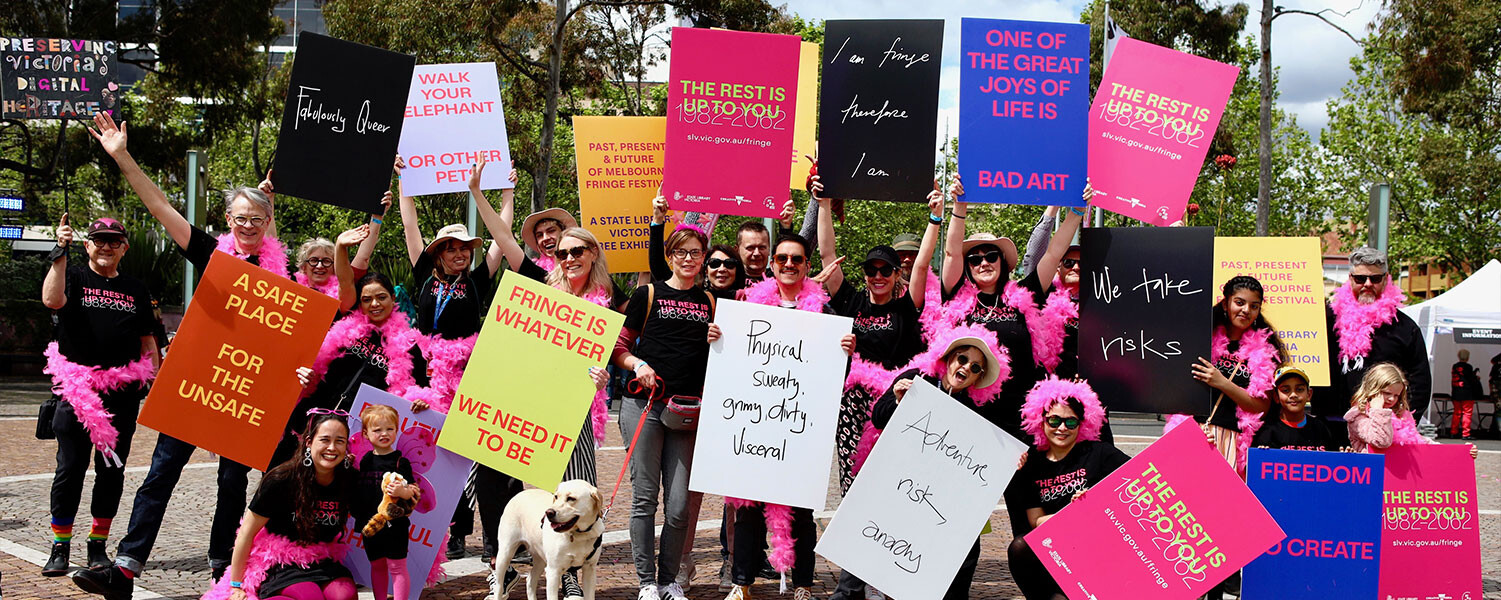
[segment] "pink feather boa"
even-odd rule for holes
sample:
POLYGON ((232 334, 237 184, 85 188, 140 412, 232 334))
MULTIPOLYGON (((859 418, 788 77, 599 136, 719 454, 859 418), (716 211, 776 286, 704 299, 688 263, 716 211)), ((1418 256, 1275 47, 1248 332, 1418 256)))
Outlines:
MULTIPOLYGON (((417 388, 413 372, 414 365, 409 351, 422 337, 401 315, 393 315, 378 326, 370 322, 363 312, 356 311, 335 323, 325 338, 312 367, 316 378, 321 379, 331 362, 342 355, 348 347, 378 330, 381 334, 381 354, 387 359, 386 392, 406 398, 410 389, 417 388)), ((310 386, 304 394, 310 394, 317 386, 310 386)))
POLYGON ((1368 355, 1371 348, 1373 332, 1379 327, 1396 320, 1398 309, 1405 305, 1404 294, 1398 287, 1389 283, 1380 297, 1370 304, 1361 304, 1354 294, 1352 284, 1348 282, 1338 290, 1330 300, 1330 307, 1335 317, 1334 327, 1339 343, 1341 361, 1361 359, 1368 355))
POLYGON ((961 324, 973 310, 978 300, 978 289, 969 279, 962 279, 956 295, 947 302, 942 301, 940 280, 930 269, 929 274, 929 283, 926 287, 924 308, 919 317, 924 339, 932 339, 945 330, 961 324))
POLYGON ((1078 432, 1078 439, 1092 441, 1098 440, 1103 426, 1105 411, 1097 395, 1086 382, 1060 379, 1050 375, 1035 385, 1028 393, 1021 411, 1023 429, 1034 436, 1036 448, 1043 449, 1047 447, 1048 441, 1043 426, 1045 415, 1055 404, 1061 403, 1070 398, 1078 399, 1084 407, 1081 426, 1078 432))
MULTIPOLYGON (((285 246, 274 236, 268 233, 263 236, 261 245, 255 254, 259 256, 259 267, 281 277, 287 277, 287 258, 285 246)), ((244 260, 249 258, 250 254, 244 254, 239 252, 234 243, 234 237, 232 233, 225 233, 218 236, 216 249, 244 260)))
MULTIPOLYGON (((605 441, 608 419, 608 406, 609 396, 606 389, 598 389, 593 399, 590 414, 596 444, 601 444, 605 441)), ((611 308, 610 304, 612 297, 610 290, 600 288, 582 296, 587 301, 599 306, 611 308)))
POLYGON ((1398 446, 1427 445, 1437 443, 1421 435, 1414 420, 1412 413, 1410 411, 1400 415, 1392 415, 1393 435, 1392 446, 1398 446))
POLYGON ((447 414, 473 350, 478 334, 464 338, 448 340, 438 336, 419 336, 418 343, 428 361, 429 373, 429 387, 410 389, 408 400, 422 400, 432 408, 442 413, 447 414))
MULTIPOLYGON (((1271 339, 1276 333, 1271 329, 1249 329, 1242 335, 1237 352, 1230 354, 1228 334, 1222 325, 1214 329, 1211 345, 1212 362, 1217 362, 1224 358, 1232 358, 1244 364, 1249 371, 1249 384, 1244 390, 1253 397, 1264 397, 1273 390, 1276 370, 1281 363, 1281 356, 1271 339)), ((1246 466, 1247 452, 1256 433, 1263 423, 1261 418, 1264 413, 1251 413, 1235 405, 1239 433, 1236 470, 1244 476, 1246 466)), ((1189 415, 1169 415, 1164 431, 1169 431, 1185 420, 1193 420, 1189 415)))
POLYGON ((327 296, 338 299, 340 294, 338 278, 332 275, 321 285, 314 285, 306 275, 300 270, 293 275, 294 281, 299 284, 312 289, 327 296))
MULTIPOLYGON (((258 588, 265 580, 266 574, 271 568, 282 565, 295 565, 305 568, 315 563, 328 559, 341 560, 348 550, 348 546, 341 542, 299 544, 289 539, 262 529, 255 536, 242 580, 245 597, 250 600, 259 600, 258 588)), ((226 600, 231 597, 230 577, 221 577, 200 600, 226 600)))
POLYGON ((107 456, 119 460, 114 453, 119 433, 112 423, 112 415, 103 405, 100 395, 116 390, 133 383, 151 381, 155 376, 155 370, 149 356, 143 356, 136 361, 122 366, 104 368, 85 366, 70 361, 59 352, 58 342, 54 341, 44 351, 48 363, 42 371, 52 376, 54 393, 71 404, 78 419, 88 432, 93 445, 107 456))
POLYGON ((1067 335, 1065 327, 1069 320, 1079 318, 1078 306, 1066 290, 1055 281, 1051 292, 1046 299, 1044 307, 1039 309, 1033 293, 1015 282, 1007 282, 1004 292, 1004 302, 1021 312, 1029 331, 1035 363, 1052 373, 1061 361, 1064 341, 1067 335))

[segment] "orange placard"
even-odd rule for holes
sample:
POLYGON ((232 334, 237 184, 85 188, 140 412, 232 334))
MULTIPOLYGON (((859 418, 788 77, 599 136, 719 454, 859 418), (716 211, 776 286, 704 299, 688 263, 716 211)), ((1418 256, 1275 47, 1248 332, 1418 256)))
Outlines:
MULTIPOLYGON (((582 226, 595 235, 603 248, 611 273, 634 273, 649 270, 649 229, 652 212, 651 202, 661 184, 666 117, 575 116, 573 122, 582 226)), ((669 224, 664 237, 672 232, 669 224)))
POLYGON ((214 252, 138 419, 138 423, 248 466, 265 470, 302 390, 296 376, 296 367, 311 366, 339 306, 336 300, 222 252, 214 252))
POLYGON ((790 189, 804 189, 811 165, 805 157, 816 153, 816 134, 820 44, 802 41, 800 55, 796 109, 794 113, 794 147, 791 158, 790 189))

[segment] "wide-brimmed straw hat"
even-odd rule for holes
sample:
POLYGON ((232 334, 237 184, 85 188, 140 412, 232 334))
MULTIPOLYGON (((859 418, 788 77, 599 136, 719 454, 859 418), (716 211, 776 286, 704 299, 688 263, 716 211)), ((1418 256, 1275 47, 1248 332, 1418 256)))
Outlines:
POLYGON ((527 247, 539 253, 543 250, 538 246, 535 234, 535 229, 539 221, 546 219, 553 219, 559 221, 564 230, 578 226, 577 220, 566 210, 559 208, 550 208, 528 215, 523 221, 521 233, 523 240, 527 247))
POLYGON ((985 341, 975 336, 961 336, 954 339, 949 343, 948 347, 941 356, 947 358, 957 348, 965 346, 972 346, 982 352, 987 362, 985 369, 979 381, 972 387, 977 388, 985 388, 995 383, 999 375, 999 361, 996 355, 985 341))
POLYGON ((457 240, 468 245, 472 248, 477 248, 483 244, 483 239, 470 235, 465 225, 456 223, 445 226, 438 231, 436 238, 425 247, 424 253, 431 253, 449 240, 457 240))
POLYGON ((1002 271, 1017 268, 1018 253, 1013 241, 1005 237, 998 237, 989 233, 977 233, 971 237, 965 239, 962 248, 962 253, 966 258, 973 248, 985 244, 995 245, 1002 253, 1006 261, 1006 268, 1002 271))

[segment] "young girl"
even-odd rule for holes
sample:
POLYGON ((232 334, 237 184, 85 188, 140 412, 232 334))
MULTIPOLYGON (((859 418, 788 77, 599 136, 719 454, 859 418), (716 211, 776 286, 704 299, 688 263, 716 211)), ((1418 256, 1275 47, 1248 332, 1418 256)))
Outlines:
MULTIPOLYGON (((1436 443, 1422 436, 1418 431, 1409 407, 1407 391, 1408 382, 1401 369, 1390 363, 1381 363, 1369 369, 1351 400, 1353 405, 1344 416, 1349 425, 1349 436, 1354 452, 1383 453, 1392 446, 1417 445, 1436 443)), ((1472 460, 1479 455, 1475 446, 1470 445, 1472 460)))
POLYGON ((1338 450, 1339 444, 1332 436, 1326 424, 1319 418, 1309 418, 1306 409, 1311 396, 1306 373, 1297 367, 1282 367, 1276 372, 1275 391, 1277 398, 1277 408, 1268 411, 1261 427, 1257 430, 1252 443, 1252 447, 1300 450, 1338 450))
MULTIPOLYGON (((356 527, 363 528, 376 513, 385 494, 404 499, 414 499, 420 492, 410 462, 394 447, 398 435, 399 417, 392 407, 377 404, 365 407, 360 414, 364 436, 371 444, 373 450, 360 459, 354 510, 356 527), (399 485, 394 482, 382 487, 383 477, 388 471, 402 475, 407 484, 399 485)), ((364 536, 363 547, 370 564, 372 591, 376 600, 385 600, 388 581, 393 584, 395 600, 405 600, 408 596, 410 583, 406 560, 410 520, 404 516, 388 521, 376 535, 364 536)))

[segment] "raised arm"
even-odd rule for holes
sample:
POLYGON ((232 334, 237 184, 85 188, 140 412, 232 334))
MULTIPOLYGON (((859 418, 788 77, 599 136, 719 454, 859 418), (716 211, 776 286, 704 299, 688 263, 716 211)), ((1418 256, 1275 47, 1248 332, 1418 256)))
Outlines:
POLYGON ((956 288, 964 272, 962 247, 965 235, 967 204, 962 201, 964 192, 959 175, 955 173, 952 177, 953 181, 950 187, 950 194, 954 199, 954 206, 952 210, 952 217, 945 241, 945 252, 941 275, 942 290, 951 291, 956 288))
MULTIPOLYGON (((818 195, 823 191, 823 187, 818 175, 812 175, 809 188, 818 210, 817 221, 817 245, 823 265, 832 265, 838 257, 832 219, 831 200, 818 195)), ((823 284, 827 292, 832 296, 840 290, 844 282, 844 276, 842 268, 835 267, 829 272, 823 284)))
MULTIPOLYGON (((1059 206, 1048 206, 1033 229, 1025 249, 1026 253, 1022 260, 1024 273, 1030 272, 1036 269, 1038 260, 1045 252, 1057 221, 1057 217, 1059 210, 1059 206)), ((1045 272, 1037 268, 1038 273, 1045 272)))
POLYGON ((372 217, 368 224, 369 234, 360 244, 351 265, 354 269, 369 271, 369 260, 373 255, 375 248, 378 244, 379 234, 383 225, 383 221, 392 203, 392 193, 387 191, 381 201, 383 208, 381 215, 377 217, 372 217))
POLYGON ((180 248, 186 249, 191 239, 192 228, 188 221, 172 206, 163 192, 143 171, 127 150, 127 140, 126 123, 121 122, 118 127, 107 112, 101 111, 94 115, 94 127, 88 130, 115 161, 131 187, 155 218, 159 220, 169 235, 180 248))
MULTIPOLYGON (((63 308, 67 301, 65 291, 66 283, 67 254, 65 250, 57 258, 53 260, 44 278, 42 293, 43 304, 49 309, 56 310, 63 308)), ((57 245, 65 249, 69 247, 73 239, 73 231, 68 222, 68 214, 64 212, 56 233, 57 245)))
POLYGON ((339 283, 339 289, 340 311, 348 311, 355 306, 359 291, 354 289, 354 277, 348 251, 349 247, 361 244, 371 236, 370 229, 371 225, 365 224, 343 232, 337 238, 335 243, 336 247, 334 254, 335 274, 339 283))
POLYGON ((653 279, 664 280, 670 278, 672 274, 670 266, 665 257, 665 225, 668 209, 667 202, 659 189, 657 194, 652 201, 653 214, 649 229, 649 238, 648 259, 650 274, 653 279))
POLYGON ((399 211, 402 221, 404 238, 411 264, 415 266, 425 247, 423 241, 414 198, 404 193, 404 186, 401 180, 401 172, 405 166, 401 155, 396 155, 394 169, 398 185, 399 211))
MULTIPOLYGON (((502 209, 498 213, 481 190, 481 176, 486 163, 482 155, 480 159, 472 168, 468 184, 469 190, 474 197, 479 217, 491 235, 493 241, 486 255, 487 268, 492 275, 499 271, 501 258, 505 258, 511 264, 513 269, 518 267, 524 256, 515 242, 511 227, 514 217, 514 187, 502 190, 502 209), (518 252, 513 256, 507 247, 500 240, 507 237, 518 252)), ((514 185, 517 175, 513 168, 508 176, 514 185)))
MULTIPOLYGON (((1067 252, 1072 240, 1082 223, 1085 210, 1074 207, 1069 207, 1065 218, 1057 233, 1053 235, 1045 253, 1038 259, 1035 268, 1042 291, 1046 293, 1052 285, 1053 276, 1059 263, 1067 252)), ((1090 189, 1086 188, 1086 195, 1090 193, 1090 189)))
POLYGON ((935 180, 934 190, 929 193, 928 200, 930 216, 921 241, 919 250, 914 262, 912 276, 908 290, 909 295, 916 308, 920 311, 925 303, 926 290, 930 273, 930 267, 942 225, 942 216, 945 202, 942 192, 938 190, 938 184, 935 180))

